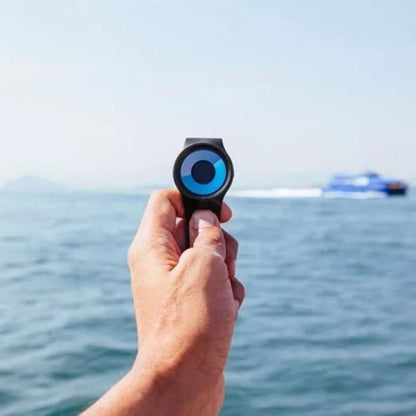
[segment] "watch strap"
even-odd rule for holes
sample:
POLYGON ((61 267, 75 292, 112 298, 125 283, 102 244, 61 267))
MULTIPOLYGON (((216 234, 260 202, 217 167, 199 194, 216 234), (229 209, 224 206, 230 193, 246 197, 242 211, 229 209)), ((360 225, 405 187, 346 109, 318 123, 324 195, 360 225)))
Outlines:
POLYGON ((221 148, 224 149, 223 140, 220 138, 186 138, 185 142, 184 147, 195 144, 207 143, 212 144, 221 148))
POLYGON ((192 215, 196 210, 210 210, 220 219, 223 198, 217 198, 210 200, 201 201, 193 199, 183 196, 183 200, 185 215, 185 221, 186 225, 185 230, 185 244, 187 248, 190 247, 189 230, 189 226, 192 215))

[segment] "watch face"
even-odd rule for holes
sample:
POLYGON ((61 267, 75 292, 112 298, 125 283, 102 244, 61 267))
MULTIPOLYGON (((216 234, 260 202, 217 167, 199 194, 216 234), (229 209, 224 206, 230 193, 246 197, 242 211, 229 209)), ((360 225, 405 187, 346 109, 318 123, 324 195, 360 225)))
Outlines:
POLYGON ((174 174, 176 183, 180 189, 184 188, 189 193, 196 196, 203 197, 214 194, 219 191, 231 182, 232 175, 229 169, 232 169, 230 160, 218 150, 207 145, 201 146, 194 146, 184 149, 175 164, 174 174))
POLYGON ((201 150, 196 150, 187 155, 183 161, 180 170, 181 179, 186 188, 191 192, 198 195, 208 195, 216 192, 222 187, 226 179, 227 174, 226 169, 226 165, 224 161, 215 151, 203 149, 201 150))

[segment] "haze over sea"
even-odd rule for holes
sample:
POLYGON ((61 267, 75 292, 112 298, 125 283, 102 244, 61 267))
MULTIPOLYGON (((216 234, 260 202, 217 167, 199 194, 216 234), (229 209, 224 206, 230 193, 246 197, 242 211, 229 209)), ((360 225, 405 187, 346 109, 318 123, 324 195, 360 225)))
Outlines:
MULTIPOLYGON (((416 415, 416 196, 412 193, 406 198, 365 199, 285 198, 230 197, 228 201, 234 210, 234 218, 226 227, 240 242, 238 276, 246 286, 246 300, 240 313, 226 374, 227 393, 222 416, 284 415, 332 415, 337 416, 416 415)), ((129 369, 135 355, 136 335, 126 254, 148 196, 90 192, 70 192, 51 194, 0 192, 0 410, 1 416, 74 416, 102 394, 129 369)))

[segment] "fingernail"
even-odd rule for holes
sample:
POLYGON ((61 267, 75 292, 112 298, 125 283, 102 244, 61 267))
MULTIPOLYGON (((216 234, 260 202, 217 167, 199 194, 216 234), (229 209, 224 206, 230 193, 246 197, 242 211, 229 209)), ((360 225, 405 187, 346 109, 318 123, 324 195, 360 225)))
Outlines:
POLYGON ((215 214, 210 211, 198 211, 196 212, 195 212, 192 218, 194 228, 201 230, 201 229, 215 225, 215 214))

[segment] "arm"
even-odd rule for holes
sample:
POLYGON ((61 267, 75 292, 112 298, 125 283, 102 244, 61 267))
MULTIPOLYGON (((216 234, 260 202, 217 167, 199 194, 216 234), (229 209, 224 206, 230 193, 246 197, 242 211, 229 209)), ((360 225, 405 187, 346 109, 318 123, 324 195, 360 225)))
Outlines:
MULTIPOLYGON (((138 335, 139 352, 130 372, 92 406, 84 412, 82 416, 168 415, 172 416, 193 415, 210 416, 219 414, 224 398, 224 372, 238 310, 244 298, 244 288, 235 277, 235 262, 238 246, 235 239, 222 230, 216 216, 208 211, 197 211, 191 220, 190 228, 191 248, 184 251, 185 234, 184 230, 183 209, 180 194, 172 189, 155 193, 150 199, 138 231, 130 248, 128 257, 130 269, 138 335)), ((231 210, 224 203, 220 220, 227 221, 231 216, 231 210)))

